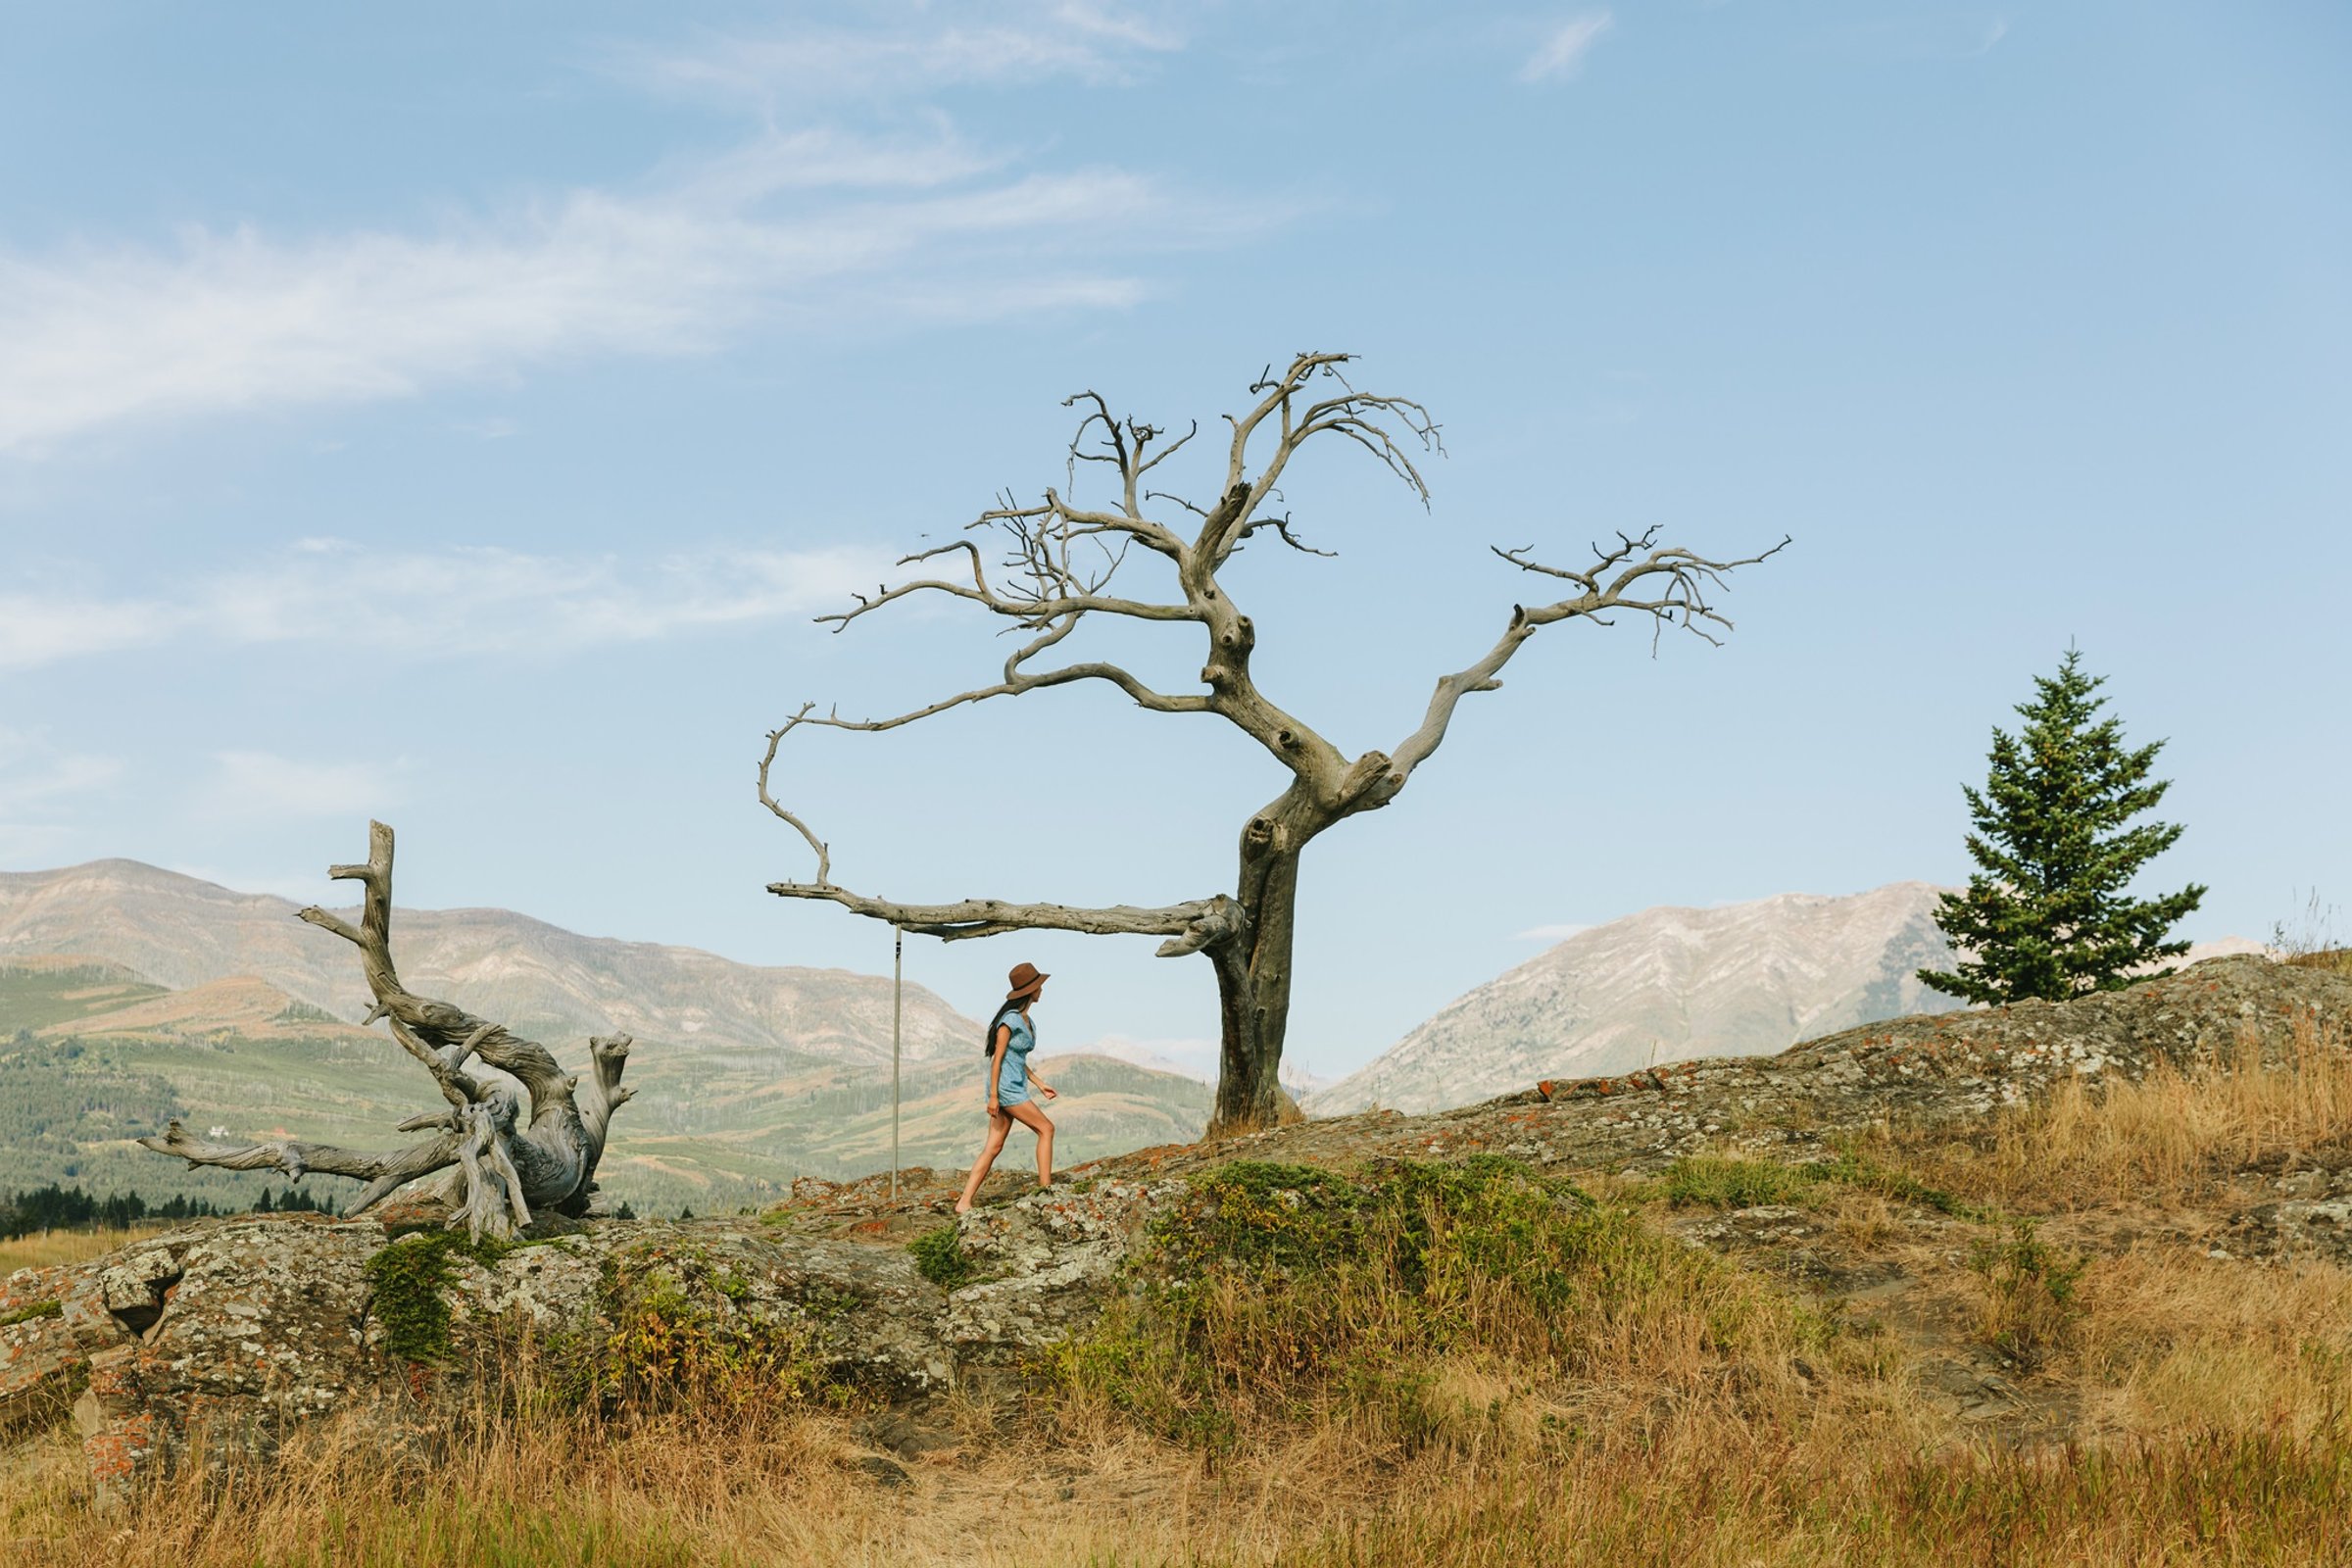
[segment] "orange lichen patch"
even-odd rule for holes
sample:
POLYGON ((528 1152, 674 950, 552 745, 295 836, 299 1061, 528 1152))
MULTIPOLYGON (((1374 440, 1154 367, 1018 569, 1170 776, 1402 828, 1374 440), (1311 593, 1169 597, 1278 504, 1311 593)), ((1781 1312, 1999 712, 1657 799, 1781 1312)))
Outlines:
POLYGON ((127 1481, 155 1449, 155 1417, 142 1412, 111 1423, 85 1439, 83 1448, 91 1479, 101 1486, 127 1481))

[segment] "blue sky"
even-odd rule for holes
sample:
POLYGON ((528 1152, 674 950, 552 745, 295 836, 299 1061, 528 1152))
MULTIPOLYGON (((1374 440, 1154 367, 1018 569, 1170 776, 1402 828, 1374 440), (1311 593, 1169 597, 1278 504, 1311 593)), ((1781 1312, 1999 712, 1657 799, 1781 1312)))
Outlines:
MULTIPOLYGON (((2335 4, 1978 7, 1873 0, 1509 9, 1365 4, 181 7, 0 5, 0 865, 25 869, 120 854, 307 898, 378 813, 401 828, 404 902, 510 906, 587 932, 700 945, 748 960, 887 968, 887 931, 760 891, 808 863, 751 789, 763 732, 807 700, 895 711, 981 682, 1003 654, 986 629, 943 611, 872 617, 835 638, 808 621, 988 503, 1062 480, 1066 395, 1087 386, 1163 425, 1237 410, 1259 367, 1310 347, 1357 352, 1364 384, 1423 399, 1446 430, 1428 510, 1350 452, 1304 459, 1286 489, 1302 531, 1339 560, 1252 553, 1234 571, 1269 690, 1348 751, 1390 746, 1414 726, 1434 676, 1483 653, 1523 587, 1486 546, 1530 544, 1566 563, 1594 535, 1642 526, 1713 554, 1796 542, 1730 586, 1726 647, 1572 623, 1535 639, 1394 806, 1321 839, 1306 863, 1292 1049, 1317 1074, 1342 1072, 1561 929, 1646 907, 1963 877, 1961 781, 1981 777, 1988 732, 2076 641, 2137 740, 2163 737, 2181 841, 2155 875, 2213 887, 2188 935, 2266 934, 2310 895, 2352 901, 2351 749, 2340 714, 2352 487, 2352 13, 2335 4)), ((1239 736, 1067 690, 970 710, 890 737, 796 736, 782 782, 852 886, 894 897, 1170 902, 1226 888, 1239 825, 1281 779, 1239 736)), ((1047 937, 909 946, 909 973, 977 1012, 1019 957, 1057 972, 1048 1039, 1202 1040, 1215 1026, 1208 968, 1133 942, 1047 937)), ((1121 631, 1101 643, 1180 683, 1199 650, 1121 631)))

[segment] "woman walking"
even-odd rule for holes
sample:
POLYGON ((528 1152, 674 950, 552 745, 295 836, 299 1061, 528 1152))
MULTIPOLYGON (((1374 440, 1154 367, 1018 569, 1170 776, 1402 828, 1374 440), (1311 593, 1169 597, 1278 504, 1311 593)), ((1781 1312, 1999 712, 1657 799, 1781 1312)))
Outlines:
POLYGON ((1027 1060, 1036 1041, 1029 1013, 1049 976, 1023 961, 1008 973, 1010 989, 987 1031, 988 1065, 986 1087, 988 1128, 981 1153, 955 1207, 958 1215, 968 1211, 1016 1121, 1032 1129, 1037 1137, 1037 1168, 1040 1188, 1052 1186, 1052 1156, 1054 1126, 1031 1097, 1055 1098, 1057 1092, 1032 1073, 1027 1060))

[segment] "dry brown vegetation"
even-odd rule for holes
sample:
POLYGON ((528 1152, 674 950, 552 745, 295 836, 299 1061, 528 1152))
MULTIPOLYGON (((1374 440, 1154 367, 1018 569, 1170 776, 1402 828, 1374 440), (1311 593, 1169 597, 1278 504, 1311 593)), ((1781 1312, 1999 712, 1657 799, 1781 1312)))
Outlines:
POLYGON ((0 1240, 0 1277, 23 1268, 54 1266, 98 1256, 141 1238, 159 1233, 158 1227, 110 1230, 58 1230, 0 1240))
POLYGON ((2352 1057, 2342 1024, 2300 1014, 2294 1019, 2287 1060, 2267 1064, 2258 1038, 2248 1031, 2224 1057, 2183 1070, 2160 1058, 2139 1082, 2078 1077, 2063 1082, 2046 1101, 2000 1118, 1987 1136, 1942 1127, 1881 1135, 1873 1148, 1924 1179, 1974 1200, 2011 1211, 2041 1212, 2119 1205, 2177 1208, 2212 1201, 2230 1181, 2252 1174, 2275 1175, 2300 1161, 2338 1166, 2352 1156, 2352 1057))
POLYGON ((267 1469, 181 1475, 119 1521, 93 1518, 71 1438, 53 1433, 0 1469, 0 1556, 33 1565, 320 1563, 858 1564, 1621 1565, 2352 1563, 2352 1276, 2319 1257, 2249 1258, 2218 1245, 2222 1216, 2263 1197, 2282 1174, 2352 1162, 2352 1059, 2340 1030, 2307 1022, 2282 1060, 2241 1048, 2203 1067, 2067 1087, 2046 1102, 1971 1126, 1884 1130, 1807 1170, 1726 1157, 1645 1183, 1594 1176, 1574 1189, 1493 1160, 1343 1181, 1300 1167, 1226 1166, 1169 1225, 1134 1298, 1046 1365, 930 1415, 927 1441, 878 1453, 869 1411, 790 1396, 806 1380, 779 1374, 771 1396, 585 1411, 528 1377, 436 1453, 391 1470, 361 1462, 338 1428, 311 1433, 267 1469), (1788 1241, 1692 1241, 1741 1214, 1796 1213, 1788 1241))

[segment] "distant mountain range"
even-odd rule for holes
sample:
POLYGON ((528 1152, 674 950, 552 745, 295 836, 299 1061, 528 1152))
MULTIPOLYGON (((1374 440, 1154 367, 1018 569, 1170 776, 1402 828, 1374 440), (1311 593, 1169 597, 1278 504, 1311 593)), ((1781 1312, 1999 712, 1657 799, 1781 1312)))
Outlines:
MULTIPOLYGON (((585 937, 506 909, 411 910, 397 911, 393 944, 403 979, 416 994, 442 997, 560 1050, 592 1034, 624 1031, 644 1039, 692 1043, 712 1054, 747 1055, 767 1066, 787 1058, 888 1061, 892 996, 890 980, 837 969, 747 966, 693 949, 585 937)), ((111 961, 174 991, 238 976, 255 978, 348 1022, 365 1016, 371 1004, 354 949, 294 917, 300 906, 275 896, 242 893, 132 860, 109 859, 59 870, 0 874, 0 956, 75 955, 111 961)), ((907 986, 903 1029, 905 1053, 911 1060, 974 1052, 980 1026, 920 986, 907 986)))
MULTIPOLYGON (((1797 1043, 1871 1021, 1959 1005, 1918 982, 1917 969, 1949 969, 1954 955, 1932 919, 1940 888, 1907 881, 1844 898, 1792 894, 1716 908, 1658 907, 1586 930, 1457 999, 1368 1065, 1306 1100, 1310 1114, 1336 1114, 1379 1104, 1412 1113, 1469 1103, 1544 1080, 1611 1075, 1690 1057, 1776 1054, 1797 1043)), ((2240 938, 2193 949, 2190 959, 2259 949, 2240 938)))
MULTIPOLYGON (((183 1171, 128 1142, 172 1115, 241 1136, 287 1136, 384 1148, 396 1121, 431 1103, 429 1085, 384 1034, 358 1026, 369 1004, 351 949, 295 918, 296 905, 117 858, 54 871, 0 874, 0 1189, 56 1181, 220 1199, 259 1178, 183 1171)), ((889 1161, 891 980, 833 969, 747 966, 691 949, 584 937, 504 909, 402 910, 395 916, 394 945, 406 983, 546 1043, 564 1061, 584 1060, 586 1036, 625 1029, 639 1040, 628 1078, 642 1093, 614 1121, 605 1185, 643 1206, 731 1206, 775 1194, 794 1176, 868 1173, 889 1161)), ((1920 985, 1913 971, 1952 959, 1932 919, 1936 888, 1909 882, 1842 898, 1790 895, 1715 909, 1656 908, 1585 931, 1458 999, 1362 1070, 1305 1097, 1312 1114, 1381 1105, 1418 1111, 1465 1103, 1549 1079, 1608 1074, 1697 1055, 1765 1054, 1862 1022, 1951 1005, 1920 985)), ((1136 1043, 1103 1041, 1103 1054, 1049 1058, 1063 1163, 1199 1136, 1211 1101, 1195 1061, 1166 1059, 1136 1043)), ((979 1025, 920 986, 906 987, 902 1156, 905 1164, 964 1165, 978 1141, 979 1025)), ((2254 949, 2233 939, 2192 955, 2254 949)))
MULTIPOLYGON (((383 1148, 398 1141, 392 1124, 433 1102, 430 1085, 383 1033, 358 1027, 370 1003, 352 949, 297 918, 290 900, 234 891, 130 860, 113 859, 53 871, 0 874, 0 1092, 45 1108, 20 1128, 0 1111, 0 1189, 59 1179, 220 1198, 219 1182, 259 1180, 189 1172, 127 1143, 167 1113, 244 1136, 283 1135, 383 1148)), ((835 969, 745 966, 697 950, 581 936, 505 909, 397 910, 393 944, 405 983, 546 1043, 562 1061, 584 1061, 587 1035, 624 1030, 638 1039, 627 1078, 641 1093, 616 1118, 603 1178, 612 1193, 647 1205, 729 1206, 774 1194, 798 1174, 856 1175, 888 1165, 892 981, 835 969)), ((1046 1059, 1056 1088, 1057 1153, 1063 1162, 1197 1137, 1208 1113, 1208 1089, 1191 1079, 1102 1057, 1046 1059)), ((981 1025, 911 983, 905 989, 903 1162, 960 1167, 977 1150, 981 1025)))

